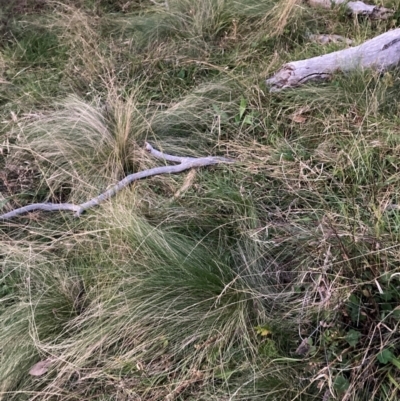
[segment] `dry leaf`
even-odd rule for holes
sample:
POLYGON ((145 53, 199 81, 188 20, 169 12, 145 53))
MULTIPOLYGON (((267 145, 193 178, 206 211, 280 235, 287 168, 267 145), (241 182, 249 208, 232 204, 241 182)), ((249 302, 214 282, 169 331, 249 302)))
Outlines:
POLYGON ((267 336, 272 333, 271 332, 271 331, 265 328, 264 328, 260 330, 259 334, 262 336, 267 336))
POLYGON ((292 121, 303 124, 304 123, 306 122, 307 118, 302 115, 306 113, 310 110, 310 108, 309 106, 305 106, 296 111, 291 115, 289 117, 292 121))
POLYGON ((30 375, 35 376, 41 376, 47 372, 50 365, 53 361, 53 359, 48 358, 48 359, 41 361, 40 361, 34 365, 32 367, 29 372, 30 375))
POLYGON ((295 353, 302 356, 306 356, 310 350, 311 347, 309 343, 309 339, 308 338, 304 338, 299 346, 296 350, 295 353))
POLYGON ((298 114, 295 114, 290 117, 292 121, 299 123, 304 123, 306 122, 306 118, 298 114))
POLYGON ((267 336, 271 334, 273 332, 270 329, 264 326, 256 326, 255 329, 257 333, 258 334, 262 336, 267 336))
POLYGON ((330 328, 335 326, 334 325, 333 323, 328 323, 324 321, 320 321, 319 323, 320 327, 326 328, 330 328))

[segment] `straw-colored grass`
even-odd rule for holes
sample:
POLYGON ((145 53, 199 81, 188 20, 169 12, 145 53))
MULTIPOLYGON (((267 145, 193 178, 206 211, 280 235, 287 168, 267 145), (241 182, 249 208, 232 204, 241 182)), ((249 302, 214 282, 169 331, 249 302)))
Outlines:
POLYGON ((163 164, 143 150, 147 140, 158 149, 179 156, 224 156, 236 159, 235 163, 141 180, 77 219, 65 212, 32 212, 0 224, 0 400, 166 400, 397 400, 399 377, 399 198, 399 76, 396 70, 382 76, 366 70, 333 77, 330 81, 280 93, 269 93, 263 80, 283 63, 339 49, 339 44, 326 49, 307 40, 309 33, 339 33, 360 42, 394 26, 398 21, 376 22, 348 18, 342 10, 313 9, 298 1, 207 0, 194 2, 185 0, 109 2, 82 0, 36 6, 30 1, 4 23, 5 34, 0 48, 0 79, 6 81, 0 100, 0 213, 34 202, 83 202, 107 189, 128 174, 163 164), (28 372, 40 361, 49 364, 37 377, 28 372))

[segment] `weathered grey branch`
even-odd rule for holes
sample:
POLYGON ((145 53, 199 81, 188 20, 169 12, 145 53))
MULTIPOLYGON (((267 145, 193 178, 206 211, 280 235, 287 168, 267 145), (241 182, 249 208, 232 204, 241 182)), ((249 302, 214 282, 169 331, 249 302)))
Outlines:
POLYGON ((344 5, 347 9, 352 15, 362 15, 367 16, 372 19, 386 19, 392 15, 393 15, 393 10, 380 6, 372 5, 368 5, 361 1, 335 0, 307 0, 308 4, 312 6, 319 6, 325 8, 331 8, 336 5, 344 5))
POLYGON ((51 211, 56 211, 63 210, 72 211, 78 214, 81 206, 67 203, 56 204, 50 203, 34 203, 36 204, 31 204, 14 210, 4 214, 0 216, 0 219, 3 220, 9 219, 27 212, 38 210, 51 211))
POLYGON ((146 143, 145 149, 155 157, 167 161, 179 163, 177 165, 157 167, 128 175, 111 188, 98 196, 84 203, 78 205, 67 203, 53 204, 55 203, 37 203, 25 206, 6 213, 0 216, 0 220, 6 220, 34 210, 55 211, 65 210, 74 212, 74 216, 78 217, 86 210, 93 207, 110 198, 135 181, 148 177, 161 174, 168 174, 179 173, 188 169, 195 168, 222 163, 233 163, 235 160, 222 157, 203 157, 199 158, 187 157, 180 157, 166 154, 155 149, 148 143, 146 143))
POLYGON ((380 73, 400 65, 400 28, 398 28, 387 32, 365 42, 359 46, 353 47, 308 59, 291 62, 283 65, 279 71, 275 73, 272 77, 266 80, 271 92, 276 92, 286 88, 292 88, 310 81, 329 79, 334 72, 349 72, 356 69, 377 69, 380 73))

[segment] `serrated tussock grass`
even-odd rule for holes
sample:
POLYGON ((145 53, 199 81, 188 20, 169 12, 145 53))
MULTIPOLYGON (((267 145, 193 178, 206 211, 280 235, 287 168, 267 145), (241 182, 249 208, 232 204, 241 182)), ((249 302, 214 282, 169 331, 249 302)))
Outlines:
POLYGON ((70 97, 58 104, 54 110, 33 118, 29 118, 23 132, 24 136, 20 143, 21 148, 15 157, 21 157, 22 152, 29 153, 42 173, 43 182, 50 190, 52 194, 60 193, 73 187, 78 199, 94 190, 99 191, 108 182, 119 180, 132 171, 137 164, 135 157, 137 153, 136 139, 145 137, 146 127, 143 117, 135 104, 134 94, 126 101, 121 101, 116 97, 111 104, 109 99, 102 102, 98 99, 90 103, 85 102, 77 97, 70 97))
POLYGON ((34 18, 29 13, 15 16, 0 50, 3 77, 9 82, 1 97, 1 151, 0 202, 2 212, 33 202, 83 202, 105 190, 129 173, 165 164, 143 150, 145 140, 161 151, 180 156, 220 155, 235 158, 237 163, 142 180, 77 219, 67 213, 34 212, 0 224, 0 359, 0 397, 5 400, 261 400, 398 399, 399 338, 398 333, 399 197, 398 72, 356 71, 348 75, 335 74, 330 81, 272 94, 264 85, 265 76, 289 60, 310 57, 343 47, 342 43, 326 48, 309 41, 308 33, 343 34, 359 42, 379 34, 397 21, 379 22, 348 18, 342 10, 313 9, 296 1, 202 1, 171 0, 123 5, 91 1, 51 3, 34 18), (48 370, 37 377, 28 373, 38 361, 49 361, 48 370))
MULTIPOLYGON (((105 375, 111 379, 126 382, 126 391, 157 399, 189 391, 197 391, 198 384, 212 388, 215 380, 221 380, 230 392, 257 380, 252 372, 259 354, 259 342, 252 328, 259 322, 274 321, 264 313, 271 308, 264 286, 269 280, 253 265, 261 263, 262 255, 255 250, 246 249, 243 239, 227 252, 212 251, 210 239, 196 242, 185 235, 152 226, 131 211, 131 199, 125 196, 123 200, 103 210, 81 235, 73 233, 59 241, 57 258, 50 252, 45 252, 38 258, 22 254, 8 275, 9 283, 23 274, 26 284, 14 288, 8 300, 6 326, 12 325, 15 329, 14 342, 21 336, 26 346, 16 353, 8 331, 4 331, 2 342, 8 351, 3 353, 2 386, 11 399, 18 399, 19 393, 12 394, 16 384, 29 387, 31 392, 40 392, 42 399, 84 397, 102 393, 105 375), (53 373, 33 380, 25 375, 9 377, 11 369, 22 373, 40 358, 54 358, 53 373), (90 387, 79 381, 74 384, 76 374, 89 374, 90 387), (251 265, 238 253, 259 256, 251 265), (258 304, 265 297, 264 305, 258 304), (264 294, 257 293, 262 287, 264 294)), ((257 376, 264 377, 269 370, 268 380, 275 382, 276 390, 285 393, 285 375, 272 365, 258 372, 257 376)), ((279 350, 271 343, 265 351, 270 357, 279 357, 279 350)), ((11 247, 3 252, 11 252, 11 247)))

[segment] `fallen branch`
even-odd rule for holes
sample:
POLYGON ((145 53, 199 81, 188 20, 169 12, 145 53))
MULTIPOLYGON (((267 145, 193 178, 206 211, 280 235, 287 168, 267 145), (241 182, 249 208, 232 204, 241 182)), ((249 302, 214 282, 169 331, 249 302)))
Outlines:
POLYGON ((356 16, 359 15, 367 16, 372 19, 386 19, 393 15, 393 10, 381 6, 369 5, 361 1, 334 0, 307 0, 308 4, 311 6, 319 6, 325 8, 331 9, 335 5, 344 5, 351 14, 356 16))
POLYGON ((365 42, 359 46, 353 47, 308 59, 291 62, 283 65, 281 69, 270 78, 266 80, 266 84, 270 87, 270 92, 276 92, 286 88, 292 88, 310 81, 323 80, 328 79, 336 72, 342 72, 346 73, 359 68, 366 69, 372 68, 382 72, 400 65, 400 28, 398 28, 387 32, 365 42))
POLYGON ((82 213, 91 208, 112 197, 133 182, 151 176, 163 174, 170 174, 179 173, 188 169, 195 168, 223 163, 233 163, 235 160, 222 157, 203 157, 199 158, 187 157, 179 157, 163 153, 155 149, 148 143, 146 143, 145 149, 156 158, 171 162, 180 163, 175 165, 157 167, 128 175, 111 188, 98 196, 84 203, 78 205, 67 203, 53 204, 55 203, 36 203, 19 208, 4 214, 0 216, 0 220, 7 220, 27 212, 36 210, 53 211, 58 211, 65 210, 74 212, 74 216, 79 217, 82 213))

